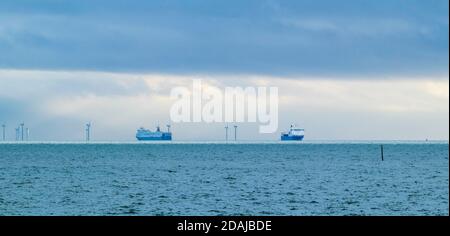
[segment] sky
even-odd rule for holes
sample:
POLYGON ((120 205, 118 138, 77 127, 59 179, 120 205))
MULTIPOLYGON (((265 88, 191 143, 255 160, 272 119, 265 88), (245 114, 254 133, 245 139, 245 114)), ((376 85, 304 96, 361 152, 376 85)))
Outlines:
MULTIPOLYGON (((412 0, 282 1, 259 0, 233 1, 161 1, 122 1, 2 0, 0 4, 0 122, 7 124, 7 139, 14 139, 14 128, 23 121, 30 130, 30 140, 84 140, 84 124, 89 121, 93 122, 92 135, 93 140, 133 140, 136 128, 142 126, 153 128, 158 124, 170 123, 169 110, 172 102, 169 90, 175 86, 190 86, 192 79, 201 79, 206 83, 218 86, 275 86, 279 88, 279 129, 277 133, 264 135, 258 133, 257 125, 249 123, 239 124, 239 138, 243 140, 274 140, 294 122, 306 129, 306 139, 315 140, 398 140, 448 139, 449 127, 449 2, 445 0, 416 1, 412 0)), ((172 124, 175 140, 222 140, 224 135, 223 124, 184 124, 172 124)))

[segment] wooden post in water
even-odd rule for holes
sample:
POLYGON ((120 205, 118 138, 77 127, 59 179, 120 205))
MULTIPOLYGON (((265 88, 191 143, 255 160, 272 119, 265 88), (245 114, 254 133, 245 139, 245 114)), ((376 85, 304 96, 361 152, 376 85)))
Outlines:
POLYGON ((381 160, 384 161, 384 154, 383 145, 379 146, 381 147, 381 160))

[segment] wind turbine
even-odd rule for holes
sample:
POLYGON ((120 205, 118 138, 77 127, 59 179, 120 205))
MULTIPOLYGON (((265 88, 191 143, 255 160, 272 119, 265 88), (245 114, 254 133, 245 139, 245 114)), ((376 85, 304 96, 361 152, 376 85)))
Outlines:
POLYGON ((23 122, 20 124, 21 128, 21 141, 24 141, 24 122, 23 122))
POLYGON ((226 134, 225 139, 226 137, 226 141, 228 141, 228 125, 226 125, 225 128, 226 134))
POLYGON ((2 131, 3 129, 2 135, 3 133, 2 138, 3 136, 3 141, 7 140, 6 139, 6 132, 5 134, 6 125, 4 124, 2 124, 2 131))
POLYGON ((86 124, 86 141, 90 141, 90 132, 91 122, 90 122, 86 124))
POLYGON ((19 138, 20 134, 19 136, 20 131, 20 127, 21 126, 15 128, 15 141, 19 141, 19 138))

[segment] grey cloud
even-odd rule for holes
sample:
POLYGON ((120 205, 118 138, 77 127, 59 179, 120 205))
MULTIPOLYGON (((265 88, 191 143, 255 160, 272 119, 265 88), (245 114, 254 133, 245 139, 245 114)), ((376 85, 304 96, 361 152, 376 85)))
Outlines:
POLYGON ((0 9, 0 68, 84 70, 194 74, 199 73, 224 74, 315 75, 344 75, 403 74, 407 75, 448 73, 448 23, 441 20, 448 17, 448 1, 323 1, 150 1, 137 1, 132 4, 125 1, 78 1, 74 2, 44 1, 39 4, 32 1, 21 7, 14 1, 2 1, 0 9))

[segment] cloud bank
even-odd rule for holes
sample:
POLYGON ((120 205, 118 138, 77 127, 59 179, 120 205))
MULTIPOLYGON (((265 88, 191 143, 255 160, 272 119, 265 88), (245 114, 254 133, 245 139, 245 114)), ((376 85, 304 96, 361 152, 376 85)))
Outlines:
MULTIPOLYGON (((349 140, 400 139, 418 140, 431 139, 448 139, 449 101, 449 85, 447 77, 401 78, 385 78, 381 80, 343 80, 330 77, 315 78, 291 78, 264 76, 218 76, 186 76, 163 74, 139 74, 69 71, 42 71, 0 70, 0 118, 9 126, 8 137, 14 137, 13 128, 23 121, 30 127, 34 140, 83 140, 84 124, 89 121, 93 121, 93 140, 134 140, 135 130, 142 125, 153 129, 158 123, 162 125, 170 122, 169 111, 174 101, 170 97, 170 89, 176 86, 192 87, 192 79, 201 79, 206 83, 222 88, 229 86, 278 86, 280 95, 279 114, 280 122, 278 133, 261 136, 258 131, 258 124, 240 123, 240 140, 277 140, 280 132, 288 128, 291 123, 296 123, 306 128, 308 140, 345 139, 349 140)), ((202 124, 172 124, 176 140, 223 140, 224 123, 202 124)))

